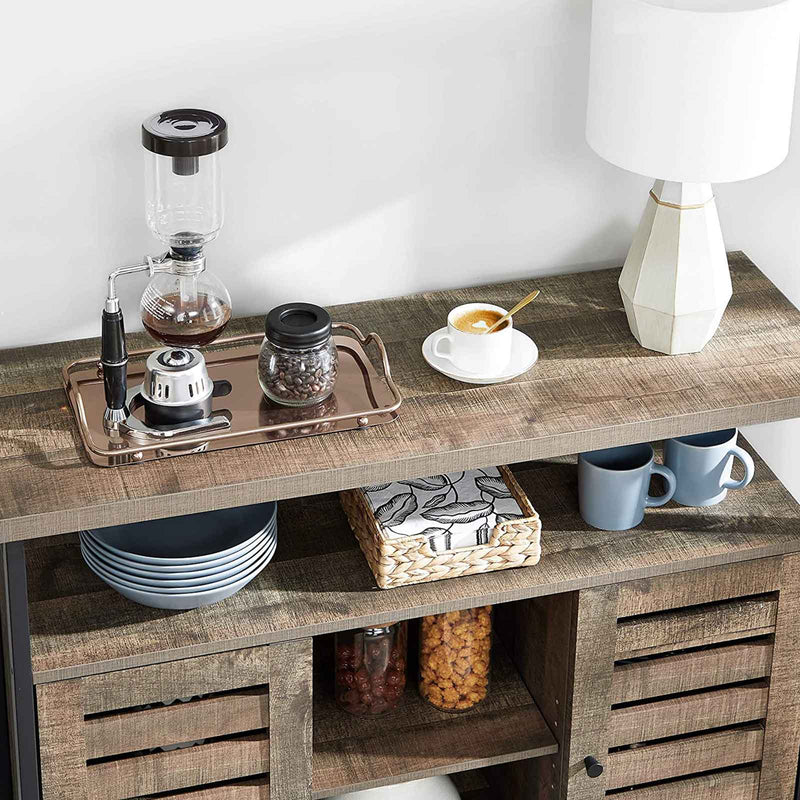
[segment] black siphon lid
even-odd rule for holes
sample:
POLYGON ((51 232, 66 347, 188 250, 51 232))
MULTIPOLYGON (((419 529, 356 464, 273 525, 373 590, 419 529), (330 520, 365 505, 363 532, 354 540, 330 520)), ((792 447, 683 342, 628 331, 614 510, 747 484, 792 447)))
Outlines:
POLYGON ((290 348, 307 348, 324 343, 330 336, 332 324, 330 315, 325 309, 312 304, 295 302, 281 305, 271 310, 265 319, 265 333, 268 340, 279 346, 290 348))
POLYGON ((157 113, 146 120, 142 125, 142 144, 148 150, 156 154, 177 157, 194 157, 207 155, 222 149, 228 142, 228 131, 226 121, 216 113, 198 109, 175 109, 157 113))

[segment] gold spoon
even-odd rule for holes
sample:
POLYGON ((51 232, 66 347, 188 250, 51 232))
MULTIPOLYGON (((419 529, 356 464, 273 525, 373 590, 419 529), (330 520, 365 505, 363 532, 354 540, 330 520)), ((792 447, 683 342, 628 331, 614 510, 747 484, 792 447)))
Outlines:
POLYGON ((504 322, 508 320, 516 313, 536 298, 540 293, 539 289, 533 291, 525 297, 492 325, 482 332, 484 335, 490 333, 497 328, 504 322))

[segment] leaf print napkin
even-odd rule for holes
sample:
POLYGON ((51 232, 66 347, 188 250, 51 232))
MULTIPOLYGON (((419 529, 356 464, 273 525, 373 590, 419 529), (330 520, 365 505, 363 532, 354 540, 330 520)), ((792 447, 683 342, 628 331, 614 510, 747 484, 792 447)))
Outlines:
POLYGON ((499 522, 523 518, 524 514, 495 467, 480 469, 364 487, 363 491, 372 510, 381 525, 385 538, 397 538, 422 535, 426 536, 435 552, 487 543, 492 530, 499 522))

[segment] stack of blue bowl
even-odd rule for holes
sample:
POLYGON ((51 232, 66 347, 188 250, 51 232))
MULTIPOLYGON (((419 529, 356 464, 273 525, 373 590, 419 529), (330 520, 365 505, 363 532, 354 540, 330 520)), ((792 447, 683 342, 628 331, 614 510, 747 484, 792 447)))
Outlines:
POLYGON ((277 503, 271 502, 256 505, 81 532, 80 537, 83 557, 90 569, 112 588, 130 600, 151 607, 177 610, 195 608, 217 602, 233 595, 254 579, 273 557, 277 546, 277 503))

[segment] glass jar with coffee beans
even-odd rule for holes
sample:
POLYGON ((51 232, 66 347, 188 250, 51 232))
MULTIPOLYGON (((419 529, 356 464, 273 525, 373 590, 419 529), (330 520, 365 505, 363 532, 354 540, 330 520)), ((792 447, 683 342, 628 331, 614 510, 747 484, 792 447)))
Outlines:
POLYGON ((393 709, 398 703, 406 685, 407 623, 401 622, 381 627, 373 627, 337 633, 335 644, 335 696, 337 704, 340 708, 354 715, 377 715, 393 709))
POLYGON ((332 324, 330 316, 326 310, 318 306, 305 303, 288 303, 272 309, 266 317, 265 334, 258 361, 258 377, 263 393, 271 400, 281 405, 298 407, 314 405, 328 398, 334 390, 338 366, 337 350, 331 335, 332 324))

